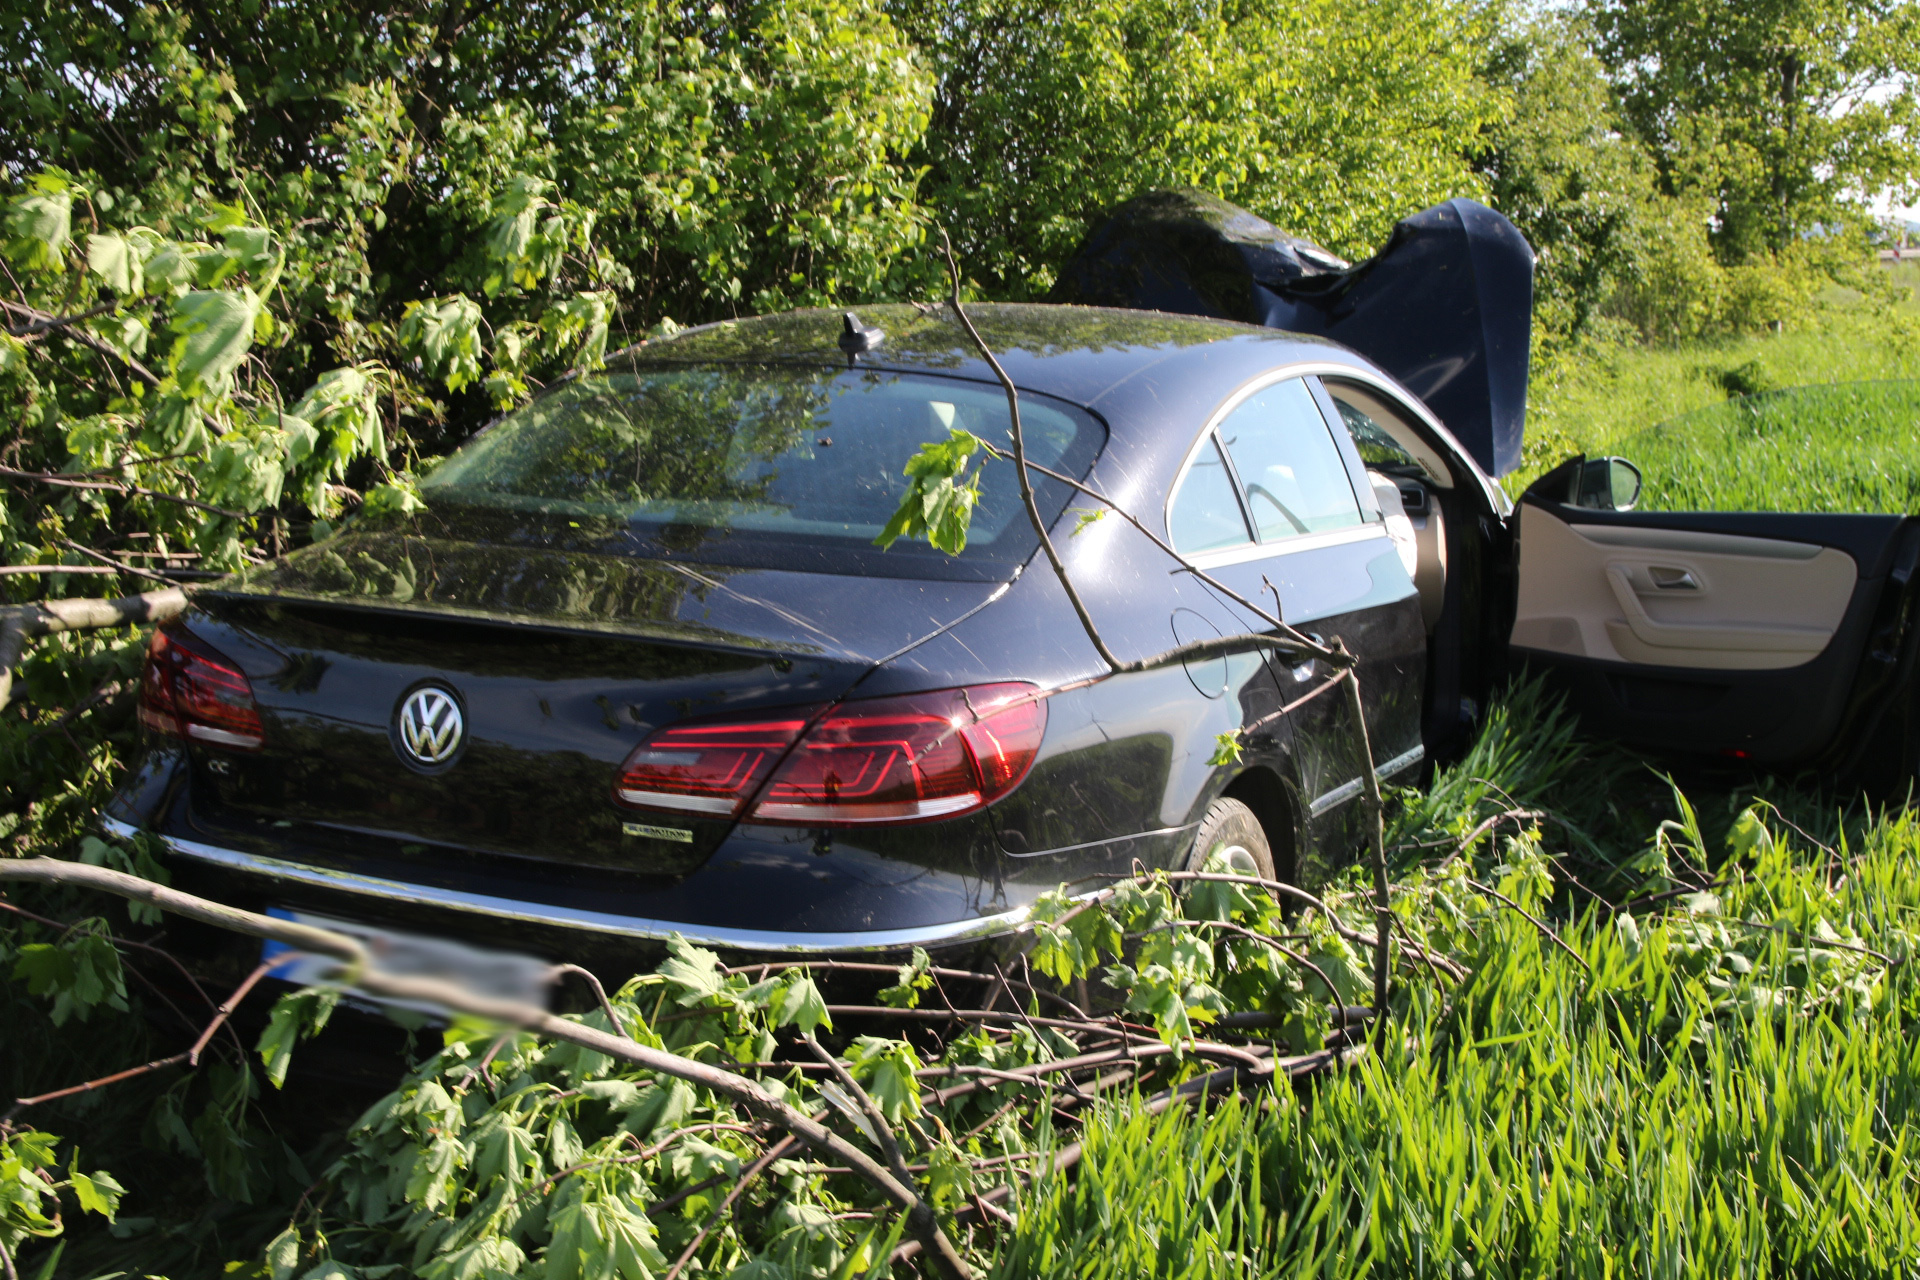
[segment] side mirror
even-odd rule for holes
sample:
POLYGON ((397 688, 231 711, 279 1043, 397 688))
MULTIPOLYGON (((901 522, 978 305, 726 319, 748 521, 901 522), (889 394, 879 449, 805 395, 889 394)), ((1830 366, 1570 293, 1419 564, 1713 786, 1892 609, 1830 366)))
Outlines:
POLYGON ((1568 505, 1590 509, 1628 511, 1634 509, 1642 492, 1642 474, 1633 463, 1621 457, 1603 457, 1584 461, 1573 473, 1569 487, 1568 505))

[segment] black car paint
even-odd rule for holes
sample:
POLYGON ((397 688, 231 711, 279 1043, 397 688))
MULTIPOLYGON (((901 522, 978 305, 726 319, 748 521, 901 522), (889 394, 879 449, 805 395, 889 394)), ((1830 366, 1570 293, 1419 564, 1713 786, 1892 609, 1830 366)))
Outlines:
MULTIPOLYGON (((828 833, 754 824, 697 823, 692 845, 626 835, 610 793, 615 767, 650 728, 701 710, 804 704, 1012 679, 1058 689, 1103 672, 1055 577, 1036 562, 1007 582, 857 577, 734 563, 692 544, 669 560, 623 556, 619 530, 486 527, 480 542, 433 515, 364 526, 204 593, 183 625, 246 670, 267 724, 268 749, 253 757, 196 744, 160 744, 108 813, 168 837, 310 867, 304 884, 179 864, 223 898, 422 929, 473 933, 474 917, 327 889, 333 872, 684 925, 801 934, 894 931, 994 916, 1070 879, 1179 862, 1207 805, 1231 786, 1262 814, 1286 873, 1311 883, 1344 857, 1346 806, 1312 817, 1312 802, 1360 773, 1330 697, 1253 743, 1239 768, 1208 763, 1215 738, 1273 710, 1323 675, 1251 654, 1111 678, 1050 697, 1048 734, 1029 778, 989 811, 956 821, 828 833), (472 742, 458 768, 432 778, 406 770, 386 741, 397 700, 424 679, 442 679, 466 701, 472 742)), ((1155 524, 1189 444, 1233 391, 1280 368, 1320 369, 1378 378, 1364 361, 1328 343, 1213 321, 1082 308, 980 307, 978 323, 1021 388, 1086 406, 1110 431, 1090 479, 1126 509, 1155 524)), ((1252 599, 1272 576, 1287 620, 1361 654, 1375 759, 1417 754, 1427 653, 1416 597, 1384 534, 1222 568, 1217 575, 1252 599)), ((1075 538, 1070 506, 1054 533, 1104 638, 1123 659, 1151 656, 1185 639, 1174 618, 1228 633, 1267 625, 1185 572, 1122 521, 1106 519, 1075 538)), ((831 360, 839 317, 805 313, 714 328, 633 351, 630 361, 831 360)), ((863 312, 889 334, 871 367, 991 379, 951 322, 905 307, 863 312)), ((489 917, 485 935, 546 954, 576 953, 580 936, 489 917)), ((1467 522, 1499 519, 1465 483, 1448 494, 1467 522)), ((1462 582, 1456 615, 1490 607, 1462 582)), ((632 956, 637 943, 600 936, 593 945, 632 956)))

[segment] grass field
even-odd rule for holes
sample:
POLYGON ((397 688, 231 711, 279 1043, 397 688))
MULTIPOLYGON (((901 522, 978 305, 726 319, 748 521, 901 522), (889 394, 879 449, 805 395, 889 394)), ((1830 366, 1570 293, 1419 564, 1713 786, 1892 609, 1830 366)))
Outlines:
POLYGON ((1790 510, 1920 510, 1920 384, 1920 312, 1911 290, 1920 274, 1904 263, 1899 280, 1909 301, 1895 306, 1842 296, 1828 299, 1796 330, 1676 348, 1606 345, 1567 356, 1537 370, 1530 392, 1526 464, 1505 483, 1515 496, 1538 474, 1574 452, 1623 455, 1641 465, 1648 483, 1645 505, 1651 509, 1790 510))
MULTIPOLYGON (((1778 787, 1697 793, 1702 812, 1617 751, 1573 738, 1525 691, 1490 723, 1487 737, 1398 828, 1403 842, 1487 811, 1496 794, 1560 815, 1539 836, 1476 849, 1475 872, 1557 929, 1564 951, 1515 910, 1487 919, 1455 954, 1474 974, 1451 998, 1422 1000, 1395 1051, 1293 1092, 1155 1121, 1121 1106, 1097 1129, 1077 1182, 1056 1181, 1030 1200, 996 1275, 1580 1277, 1893 1276, 1920 1269, 1920 1063, 1910 1031, 1920 1017, 1920 986, 1908 965, 1920 912, 1920 820, 1910 811, 1877 819, 1778 787), (1667 878, 1710 886, 1618 913, 1611 902, 1667 878)), ((1399 883, 1411 890, 1434 873, 1408 872, 1399 883)))

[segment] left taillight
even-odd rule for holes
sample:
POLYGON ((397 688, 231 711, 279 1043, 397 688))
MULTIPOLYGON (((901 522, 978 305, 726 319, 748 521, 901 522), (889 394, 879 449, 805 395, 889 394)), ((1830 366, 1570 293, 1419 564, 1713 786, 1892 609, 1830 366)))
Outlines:
POLYGON ((1044 695, 1026 683, 1004 683, 905 696, 845 701, 816 718, 811 714, 677 724, 651 735, 626 761, 616 786, 616 797, 627 806, 724 818, 737 818, 757 793, 748 820, 813 827, 902 824, 956 817, 985 807, 1014 789, 1029 771, 1043 738, 1047 716, 1044 695))
POLYGON ((200 643, 157 628, 150 641, 144 665, 139 708, 139 722, 154 732, 240 750, 256 750, 263 742, 263 727, 247 677, 226 659, 200 643))

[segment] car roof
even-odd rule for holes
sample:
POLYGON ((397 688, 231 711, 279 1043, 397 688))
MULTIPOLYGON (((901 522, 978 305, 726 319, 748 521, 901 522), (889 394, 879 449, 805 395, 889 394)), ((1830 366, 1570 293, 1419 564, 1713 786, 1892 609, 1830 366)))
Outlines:
MULTIPOLYGON (((1018 387, 1089 407, 1112 419, 1109 407, 1123 386, 1141 392, 1200 380, 1224 392, 1267 369, 1300 361, 1349 365, 1359 371, 1375 371, 1365 359, 1326 339, 1223 320, 1167 313, 1064 305, 969 304, 967 315, 1018 387)), ((846 311, 811 309, 707 325, 634 346, 607 358, 611 367, 690 362, 846 363, 839 345, 846 311)), ((886 334, 877 347, 857 359, 858 368, 943 374, 993 382, 994 374, 945 304, 877 304, 854 309, 859 321, 886 334)))
MULTIPOLYGON (((1438 424, 1417 398, 1366 358, 1329 339, 1226 320, 1167 313, 1066 304, 968 304, 967 315, 1017 387, 1089 408, 1103 418, 1110 432, 1099 466, 1107 484, 1133 492, 1137 503, 1168 492, 1193 441, 1215 410, 1244 385, 1272 371, 1295 365, 1324 375, 1349 371, 1383 388, 1393 388, 1430 423, 1438 424)), ((809 308, 765 317, 714 323, 636 345, 607 357, 610 369, 733 362, 846 366, 847 356, 838 345, 847 311, 809 308)), ((853 311, 862 325, 885 333, 877 347, 857 358, 857 368, 998 381, 946 304, 868 304, 853 311)), ((1441 424, 1442 448, 1473 481, 1491 511, 1504 510, 1501 495, 1441 424)))

